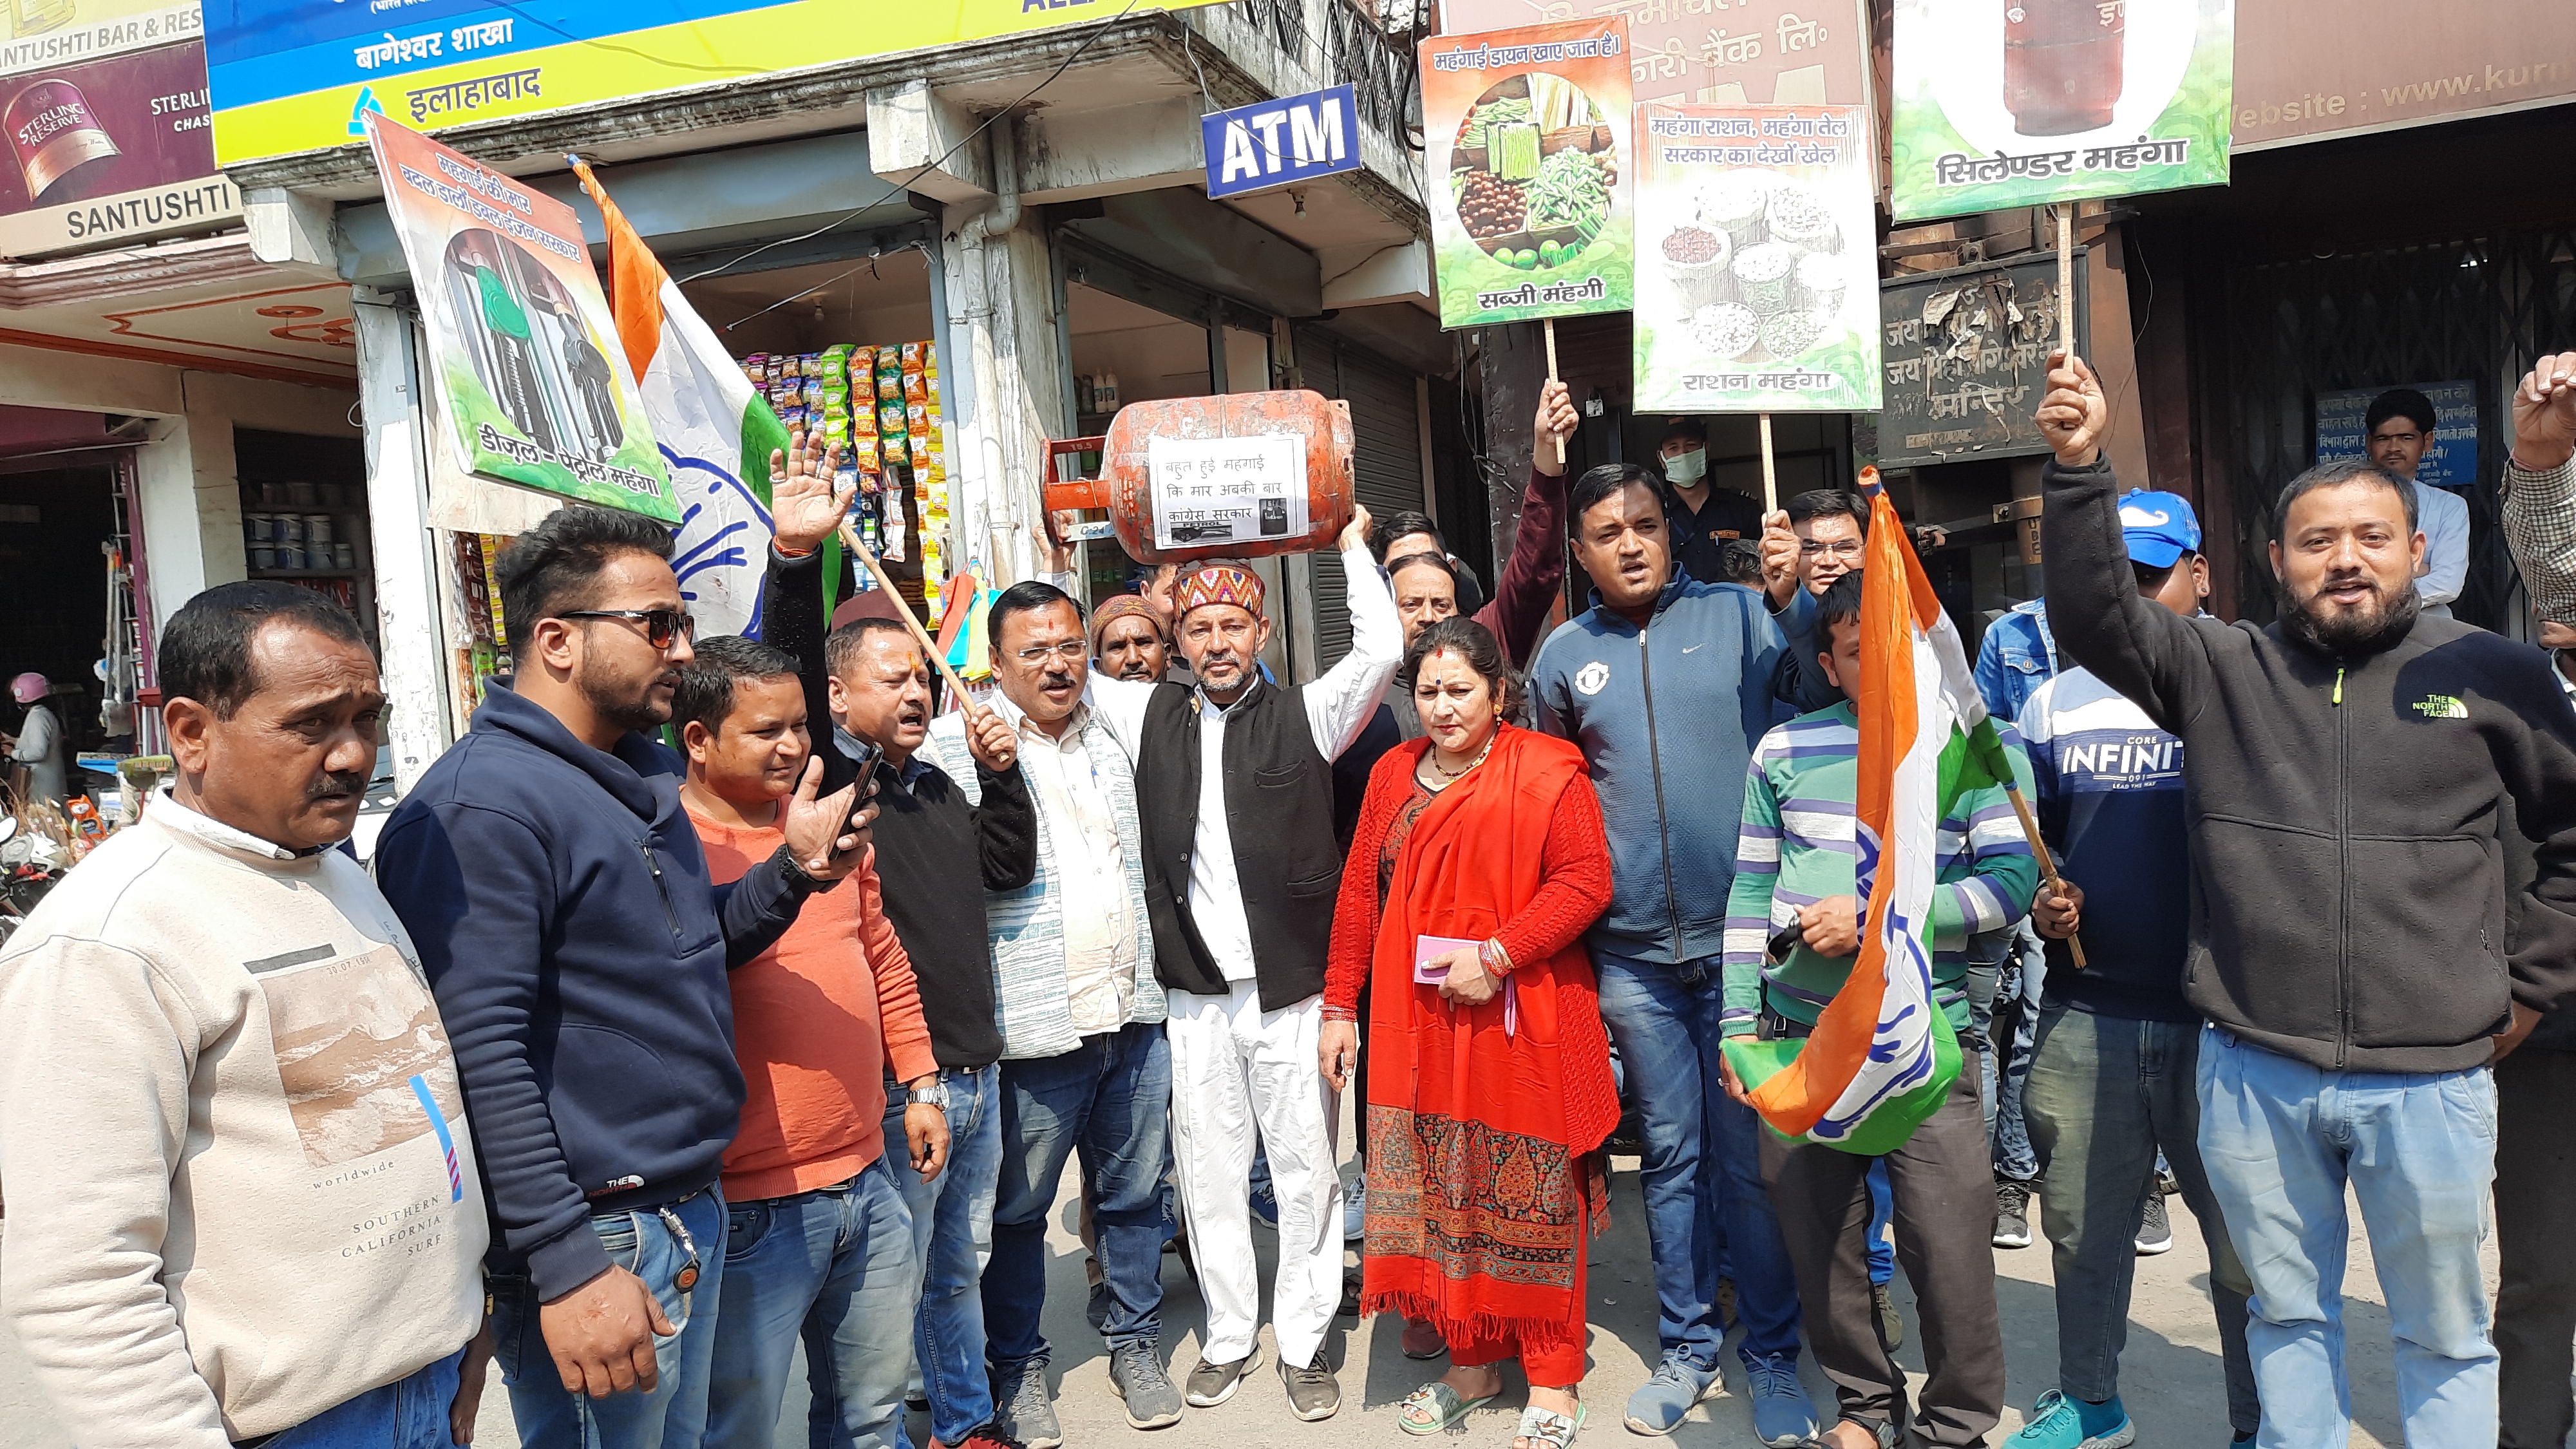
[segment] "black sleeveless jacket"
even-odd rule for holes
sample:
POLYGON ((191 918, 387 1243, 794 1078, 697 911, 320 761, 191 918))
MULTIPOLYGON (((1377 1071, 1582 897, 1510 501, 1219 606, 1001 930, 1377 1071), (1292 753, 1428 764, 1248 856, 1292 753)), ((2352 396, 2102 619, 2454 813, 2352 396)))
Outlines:
MULTIPOLYGON (((1334 835, 1331 763, 1317 750, 1299 688, 1283 689, 1259 680, 1227 711, 1223 744, 1224 800, 1263 1010, 1277 1010, 1321 994, 1342 862, 1334 835)), ((1168 990, 1224 996, 1231 988, 1190 916, 1190 874, 1199 811, 1202 720, 1197 695, 1190 687, 1167 683, 1158 689, 1145 714, 1136 777, 1147 900, 1155 940, 1157 977, 1168 990)))

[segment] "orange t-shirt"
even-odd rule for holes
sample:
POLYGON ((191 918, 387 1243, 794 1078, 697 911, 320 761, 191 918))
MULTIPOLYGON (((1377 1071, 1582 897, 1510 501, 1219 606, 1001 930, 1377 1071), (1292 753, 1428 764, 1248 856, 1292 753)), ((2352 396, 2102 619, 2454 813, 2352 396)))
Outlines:
MULTIPOLYGON (((723 1157, 722 1191, 729 1202, 787 1196, 846 1181, 884 1151, 885 1067, 890 1058, 898 1079, 909 1081, 937 1070, 912 968, 883 910, 872 854, 848 879, 807 899, 794 925, 768 951, 729 974, 736 1050, 748 1091, 738 1131, 723 1157)), ((724 826, 692 810, 689 814, 704 846, 712 882, 735 881, 784 843, 781 829, 724 826)))

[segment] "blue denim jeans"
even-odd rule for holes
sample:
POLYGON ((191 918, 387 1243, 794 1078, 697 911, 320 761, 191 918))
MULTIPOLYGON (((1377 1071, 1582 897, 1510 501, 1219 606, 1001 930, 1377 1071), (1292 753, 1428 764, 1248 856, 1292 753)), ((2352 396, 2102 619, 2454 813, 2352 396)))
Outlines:
POLYGON ((683 1293, 674 1282, 690 1251, 654 1209, 595 1215, 591 1225, 613 1262, 635 1273, 653 1291, 677 1333, 656 1340, 657 1386, 650 1394, 631 1391, 594 1399, 565 1389, 542 1335, 536 1291, 525 1279, 494 1289, 496 1358, 510 1392, 514 1417, 525 1449, 688 1449, 700 1444, 705 1426, 712 1357, 725 1254, 726 1207, 718 1190, 712 1186, 668 1208, 693 1244, 702 1274, 692 1290, 683 1293))
POLYGON ((2248 1282, 2199 1158, 2198 1023, 2110 1018, 2056 1004, 2041 1011, 2025 1106, 2032 1139, 2052 1168, 2040 1185, 2041 1221, 2052 1247, 2059 1344, 2059 1387, 2072 1397, 2099 1403, 2116 1394, 2136 1268, 2135 1239, 2160 1152, 2169 1159, 2182 1197, 2201 1228, 2211 1264, 2211 1294, 2219 1333, 2230 1423, 2238 1434, 2255 1431, 2261 1416, 2246 1343, 2248 1282))
POLYGON ((2026 919, 2014 928, 2009 938, 2009 954, 2001 965, 1998 995, 1991 1016, 2009 1012, 2012 1029, 2009 1040, 1993 1042, 1994 1049, 1985 1054, 1986 1099, 1996 1178, 2028 1184, 2040 1176, 2044 1167, 2030 1137, 2025 1118, 2026 1085, 2033 1059, 2046 972, 2044 951, 2035 932, 2026 919))
POLYGON ((1893 1281, 1895 1258, 1892 1236, 1893 1206, 1892 1192, 1885 1164, 1882 1160, 1873 1162, 1867 1181, 1872 1205, 1867 1254, 1870 1279, 1875 1286, 1886 1287, 1893 1281))
POLYGON ((1722 987, 1718 956, 1673 965, 1595 953, 1602 1015, 1617 1046, 1640 1121, 1644 1202, 1658 1307, 1658 1332, 1664 1355, 1682 1357, 1703 1374, 1716 1368, 1724 1330, 1713 1305, 1722 1254, 1735 1279, 1737 1312, 1746 1332, 1739 1351, 1747 1360, 1797 1354, 1801 1316, 1795 1278, 1761 1174, 1757 1117, 1725 1094, 1719 1064, 1722 987))
POLYGON ((1002 1161, 992 1231, 992 1256, 981 1286, 994 1373, 1007 1383, 1030 1361, 1049 1361, 1050 1349, 1040 1324, 1045 1299, 1047 1222, 1067 1161, 1077 1153, 1093 1203, 1099 1261, 1111 1300, 1102 1335, 1112 1347, 1159 1340, 1163 1246, 1174 1230, 1169 1191, 1171 1056, 1163 1025, 1140 1023, 1084 1037, 1074 1050, 1051 1057, 1002 1063, 1002 1161))
POLYGON ((361 1393, 289 1429, 256 1441, 257 1449, 447 1449, 451 1442, 450 1409, 458 1390, 462 1349, 393 1382, 361 1393))
MULTIPOLYGON (((948 1072, 950 1152, 942 1171, 926 1181, 910 1167, 901 1122, 910 1097, 904 1086, 889 1080, 886 1137, 891 1170, 909 1209, 921 1297, 913 1319, 915 1373, 929 1403, 932 1434, 942 1443, 954 1445, 995 1417, 991 1383, 987 1373, 984 1307, 979 1285, 992 1244, 992 1218, 1001 1152, 998 1065, 948 1072)), ((909 1447, 908 1430, 898 1421, 896 1443, 909 1447)))
POLYGON ((2345 1444, 2351 1420, 2341 1311, 2347 1247, 2346 1186, 2358 1200, 2390 1314, 2404 1439, 2410 1445, 2481 1446, 2498 1439, 2498 1363, 2478 1257, 2495 1157, 2498 1102, 2488 1068, 2429 1075, 2320 1070, 2209 1027, 2203 1029, 2197 1077, 2201 1109, 2198 1144, 2211 1187, 2253 1286, 2247 1337, 2263 1414, 2258 1443, 2264 1449, 2345 1444))
MULTIPOLYGON (((704 1443, 717 1449, 770 1449, 797 1345, 804 1343, 811 1386, 807 1441, 815 1449, 867 1449, 895 1444, 912 1360, 907 1314, 918 1302, 919 1283, 909 1215, 886 1155, 849 1180, 801 1194, 731 1203, 704 1443)), ((887 1151, 902 1151, 899 1135, 887 1151)))

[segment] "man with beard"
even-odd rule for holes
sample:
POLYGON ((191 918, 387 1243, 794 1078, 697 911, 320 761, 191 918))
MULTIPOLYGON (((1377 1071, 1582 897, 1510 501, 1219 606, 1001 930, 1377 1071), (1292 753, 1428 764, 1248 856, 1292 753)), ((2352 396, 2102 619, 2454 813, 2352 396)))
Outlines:
MULTIPOLYGON (((1001 1165, 982 1291, 988 1351, 1008 1427, 1030 1443, 1059 1435, 1045 1385, 1052 1349, 1040 1326, 1046 1295, 1046 1232, 1067 1162, 1078 1152, 1102 1278, 1091 1319, 1109 1347, 1108 1377, 1135 1429, 1167 1428, 1182 1418, 1182 1398, 1160 1358, 1161 1256, 1171 1225, 1166 1173, 1172 1072, 1164 992, 1155 977, 1135 787, 1127 752, 1087 702, 1089 641, 1075 600, 1051 583, 1027 580, 1002 592, 990 609, 989 631, 1000 694, 991 712, 1015 732, 1020 772, 1036 805, 1038 867, 1018 889, 987 894, 983 908, 992 945, 1001 1033, 1001 1165)), ((966 720, 949 714, 933 723, 929 749, 965 777, 966 720)))
POLYGON ((867 816, 849 789, 818 802, 819 764, 811 763, 783 813, 781 845, 730 885, 718 886, 681 800, 682 761, 648 734, 669 719, 694 628, 669 563, 670 530, 637 514, 577 504, 547 517, 503 552, 497 570, 519 673, 490 685, 466 737, 433 764, 388 822, 375 860, 382 889, 415 942, 453 1037, 490 1201, 495 1338, 524 1444, 696 1445, 703 1433, 727 1220, 717 1179, 746 1094, 734 1053, 727 973, 768 950, 794 921, 803 902, 857 868, 867 816))
POLYGON ((384 697, 360 621, 326 597, 283 582, 224 583, 185 602, 156 640, 163 720, 177 772, 140 821, 109 839, 47 896, 0 955, 0 1005, 10 1036, 0 1056, 0 1138, 7 1155, 6 1315, 67 1435, 83 1444, 215 1449, 280 1434, 289 1443, 431 1449, 470 1439, 490 1340, 466 1350, 484 1317, 480 1262, 488 1231, 453 1053, 411 943, 361 866, 333 846, 349 837, 375 758, 384 697))
POLYGON ((2420 616, 2413 580, 2424 549, 2411 489, 2364 460, 2319 465, 2283 488, 2270 549, 2282 617, 2267 628, 2178 615, 2137 593, 2114 504, 2115 480, 2097 445, 2110 415, 2098 381, 2082 360, 2056 355, 2037 421, 2057 455, 2043 473, 2052 624, 2061 648, 2184 742, 2193 911, 2183 989, 2204 1026, 2197 1069, 2200 1144, 2213 1195, 2254 1288, 2247 1333, 2267 1449, 2343 1443, 2349 1429, 2341 1317, 2347 1187, 2359 1200, 2389 1305, 2406 1442, 2474 1446, 2498 1439, 2498 1373, 2478 1255, 2494 1162, 2497 1104, 2491 1070, 2576 983, 2576 715, 2536 651, 2469 626, 2420 616), (2537 851, 2536 879, 2509 914, 2498 801, 2506 798, 2537 851))
POLYGON ((1225 1401, 1256 1362, 1260 1294, 1246 1199, 1256 1136, 1268 1155, 1278 1206, 1279 1255, 1273 1292, 1273 1324, 1290 1411, 1305 1422, 1331 1417, 1342 1401, 1325 1340, 1341 1296, 1342 1195, 1333 1148, 1334 1097, 1322 1080, 1318 1051, 1324 968, 1342 855, 1332 833, 1331 763, 1357 739, 1401 657, 1401 626, 1365 547, 1370 515, 1359 507, 1337 541, 1349 588, 1352 651, 1306 685, 1278 687, 1260 675, 1257 656, 1271 634, 1260 576, 1233 563, 1195 566, 1178 582, 1177 638, 1198 683, 1151 686, 1092 677, 1090 700, 1134 760, 1157 977, 1169 992, 1174 1149, 1192 1254, 1208 1307, 1201 1361, 1188 1376, 1188 1402, 1209 1407, 1225 1401))
POLYGON ((1125 593, 1100 602, 1089 625, 1095 666, 1111 678, 1149 683, 1162 683, 1168 672, 1169 648, 1160 611, 1145 597, 1125 593))

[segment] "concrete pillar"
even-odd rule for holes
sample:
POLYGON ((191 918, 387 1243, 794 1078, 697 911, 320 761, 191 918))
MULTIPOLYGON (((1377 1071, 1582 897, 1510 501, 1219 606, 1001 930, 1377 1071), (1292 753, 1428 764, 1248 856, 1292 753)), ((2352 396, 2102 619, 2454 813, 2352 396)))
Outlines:
POLYGON ((137 457, 137 478, 144 548, 150 571, 154 635, 157 639, 171 614, 206 587, 247 578, 247 558, 230 417, 191 406, 180 414, 156 420, 137 457))
POLYGON ((1004 197, 991 205, 971 202, 946 208, 941 245, 946 274, 951 341, 971 379, 971 401, 963 411, 952 480, 952 524, 958 559, 979 562, 988 583, 1004 584, 1036 576, 1043 525, 1040 493, 1046 462, 1045 441, 1070 432, 1048 239, 1035 212, 1018 207, 1011 180, 1017 170, 1010 137, 1017 123, 1005 120, 992 128, 1004 197))

